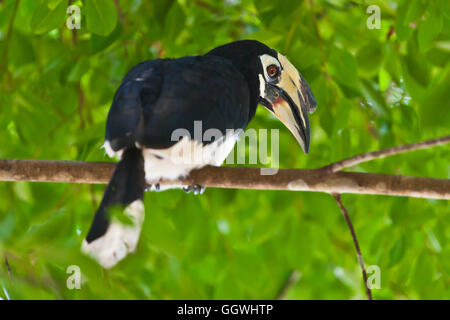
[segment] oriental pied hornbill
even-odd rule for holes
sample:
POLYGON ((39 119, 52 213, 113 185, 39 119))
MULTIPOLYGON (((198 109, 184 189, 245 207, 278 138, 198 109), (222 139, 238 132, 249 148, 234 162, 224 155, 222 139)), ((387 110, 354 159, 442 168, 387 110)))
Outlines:
POLYGON ((118 155, 120 159, 106 190, 82 249, 93 257, 105 268, 110 268, 136 248, 144 216, 143 197, 146 185, 157 184, 160 179, 173 180, 187 176, 192 169, 210 165, 220 166, 231 151, 239 135, 255 114, 258 103, 264 106, 283 122, 296 138, 304 152, 308 152, 310 141, 310 127, 308 117, 316 108, 316 101, 305 80, 287 58, 260 42, 251 40, 243 40, 220 46, 201 56, 193 56, 174 59, 159 59, 142 62, 131 69, 126 75, 116 93, 108 115, 104 147, 110 156, 118 155), (134 225, 124 225, 115 220, 109 221, 108 209, 117 205, 125 207, 125 212, 133 221, 134 225), (177 161, 175 149, 187 147, 202 151, 202 156, 189 161, 177 161), (200 120, 202 133, 210 129, 217 129, 220 135, 202 142, 203 134, 195 138, 194 127, 200 120), (184 129, 188 134, 179 139, 172 134, 178 129, 184 129))

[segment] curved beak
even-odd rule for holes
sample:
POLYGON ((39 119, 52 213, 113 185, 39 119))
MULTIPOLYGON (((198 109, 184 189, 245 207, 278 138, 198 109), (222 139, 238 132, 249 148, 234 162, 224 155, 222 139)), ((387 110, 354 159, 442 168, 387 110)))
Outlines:
POLYGON ((305 153, 308 153, 310 142, 310 127, 308 113, 313 113, 317 106, 316 101, 307 83, 301 75, 291 63, 282 55, 278 53, 278 59, 282 66, 280 79, 277 84, 266 83, 265 92, 265 97, 260 99, 260 103, 273 113, 293 134, 305 153))

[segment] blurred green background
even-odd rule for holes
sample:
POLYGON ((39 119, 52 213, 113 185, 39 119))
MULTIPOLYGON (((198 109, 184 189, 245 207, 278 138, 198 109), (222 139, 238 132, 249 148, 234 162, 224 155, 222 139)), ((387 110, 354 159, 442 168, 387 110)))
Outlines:
MULTIPOLYGON (((81 29, 72 32, 66 26, 68 0, 2 0, 0 8, 0 158, 109 161, 102 148, 106 115, 115 91, 126 72, 135 64, 146 59, 202 54, 219 45, 238 39, 257 39, 285 54, 307 79, 318 101, 318 109, 311 117, 312 138, 309 156, 305 156, 290 133, 261 107, 249 127, 280 129, 280 168, 314 168, 360 153, 450 134, 450 0, 405 0, 401 1, 325 0, 284 1, 278 0, 135 0, 129 1, 97 0, 71 1, 81 7, 81 29), (381 15, 380 29, 368 29, 368 5, 378 5, 381 15)), ((104 189, 102 185, 0 182, 0 297, 4 299, 107 299, 111 298, 176 299, 277 299, 289 273, 296 270, 300 278, 286 292, 286 299, 365 299, 365 293, 351 237, 335 201, 328 194, 297 192, 208 189, 201 197, 179 191, 148 192, 145 197, 146 218, 138 250, 110 271, 104 271, 94 262, 79 252, 104 189), (84 276, 81 290, 69 290, 66 286, 68 265, 79 265, 84 276)), ((353 220, 366 264, 380 266, 381 288, 373 291, 375 299, 450 299, 450 207, 447 201, 378 196, 344 195, 343 200, 353 220)), ((450 176, 449 147, 443 146, 361 164, 352 170, 358 171, 445 178, 450 176)))

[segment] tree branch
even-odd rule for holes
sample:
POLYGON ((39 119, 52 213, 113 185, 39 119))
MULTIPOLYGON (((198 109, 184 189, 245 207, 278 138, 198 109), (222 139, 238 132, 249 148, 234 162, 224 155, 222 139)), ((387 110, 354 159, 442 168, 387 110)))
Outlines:
POLYGON ((4 261, 10 280, 12 279, 12 273, 8 259, 6 253, 4 255, 4 261))
MULTIPOLYGON (((160 181, 160 185, 176 185, 185 186, 198 184, 206 187, 252 189, 307 191, 315 191, 329 193, 342 193, 369 194, 391 195, 424 198, 445 199, 450 200, 450 179, 440 179, 369 173, 343 172, 329 173, 321 169, 280 169, 275 175, 261 175, 261 169, 257 168, 231 167, 214 167, 208 166, 201 169, 191 171, 190 176, 183 180, 167 181, 160 181)), ((107 183, 110 179, 116 163, 35 160, 22 160, 0 159, 0 181, 27 181, 77 183, 107 183)))
POLYGON ((323 169, 330 172, 336 172, 349 167, 354 166, 358 164, 363 162, 367 162, 376 159, 380 159, 385 157, 403 153, 415 150, 418 150, 428 148, 434 146, 450 143, 450 135, 443 137, 410 144, 398 146, 390 148, 362 154, 346 159, 333 163, 322 168, 323 169))
POLYGON ((277 295, 276 298, 278 300, 283 300, 285 299, 290 288, 296 284, 300 278, 300 273, 296 270, 294 270, 290 272, 289 273, 285 281, 284 281, 280 291, 277 295))
POLYGON ((370 289, 368 286, 367 278, 367 274, 365 268, 363 257, 361 253, 359 245, 355 231, 347 210, 344 206, 342 202, 340 194, 333 194, 333 196, 338 204, 341 211, 345 219, 353 240, 354 244, 357 254, 358 262, 359 262, 363 277, 365 287, 367 295, 369 300, 373 300, 372 294, 370 289))

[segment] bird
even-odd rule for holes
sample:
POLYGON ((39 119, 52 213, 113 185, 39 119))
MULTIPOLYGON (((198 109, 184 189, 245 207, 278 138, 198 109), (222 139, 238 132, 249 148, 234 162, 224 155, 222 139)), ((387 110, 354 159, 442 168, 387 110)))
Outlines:
MULTIPOLYGON (((105 269, 110 269, 130 253, 135 251, 139 238, 145 213, 143 202, 144 194, 149 185, 159 190, 159 180, 175 180, 185 178, 191 170, 198 169, 207 165, 220 166, 232 150, 240 135, 255 115, 258 105, 263 106, 282 122, 293 135, 305 153, 309 152, 310 140, 310 126, 308 114, 313 113, 317 106, 316 100, 306 80, 286 57, 261 42, 254 40, 239 40, 216 47, 203 55, 149 60, 140 63, 131 68, 116 91, 107 117, 104 147, 108 155, 119 159, 82 246, 82 251, 92 257, 105 269), (111 211, 115 208, 120 208, 130 221, 124 224, 111 217, 111 211), (191 151, 200 157, 182 157, 183 150, 191 151), (207 140, 204 135, 208 132, 213 132, 207 140), (202 134, 194 134, 197 129, 202 134)), ((188 186, 185 191, 202 192, 203 186, 188 186)))

